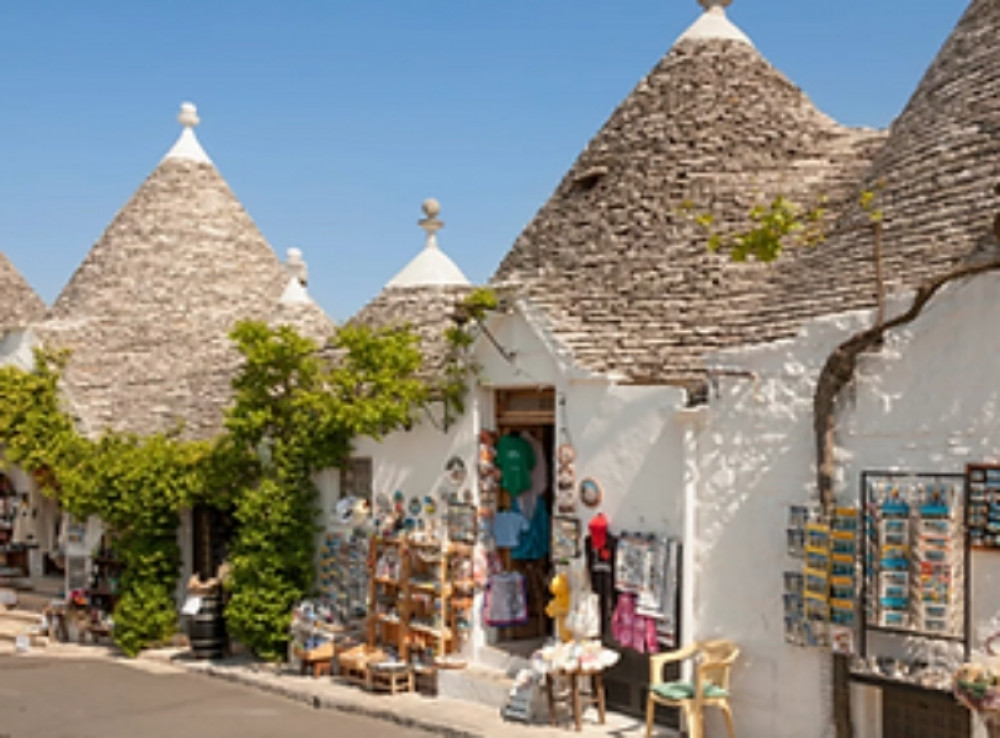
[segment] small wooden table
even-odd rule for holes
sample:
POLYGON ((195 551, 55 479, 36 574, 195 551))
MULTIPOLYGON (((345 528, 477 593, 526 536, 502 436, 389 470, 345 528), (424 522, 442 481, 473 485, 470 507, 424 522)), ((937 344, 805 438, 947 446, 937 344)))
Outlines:
POLYGON ((557 725, 557 706, 564 703, 571 709, 576 731, 582 731, 582 713, 585 705, 596 705, 600 724, 605 724, 606 717, 605 694, 603 683, 602 671, 587 671, 578 669, 574 671, 561 670, 546 674, 546 690, 548 703, 550 722, 553 726, 557 725), (564 695, 556 695, 555 680, 556 676, 568 678, 569 684, 569 692, 564 695), (588 678, 590 682, 590 692, 581 692, 581 681, 588 678))
POLYGON ((335 647, 334 642, 330 641, 310 650, 302 649, 298 655, 300 660, 300 673, 304 675, 310 671, 314 678, 324 675, 330 676, 332 672, 332 661, 335 655, 335 647))

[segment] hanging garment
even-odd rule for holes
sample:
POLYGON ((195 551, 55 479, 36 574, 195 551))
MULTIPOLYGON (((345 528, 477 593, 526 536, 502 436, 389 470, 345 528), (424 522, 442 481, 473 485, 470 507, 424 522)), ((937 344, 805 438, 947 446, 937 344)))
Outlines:
POLYGON ((647 548, 642 540, 631 536, 623 536, 619 541, 615 558, 615 578, 617 590, 624 592, 639 592, 643 589, 647 580, 647 548))
MULTIPOLYGON (((528 525, 527 529, 522 532, 517 546, 511 552, 512 560, 534 560, 547 558, 549 554, 551 534, 550 527, 550 520, 546 505, 538 504, 535 508, 528 525)), ((523 498, 515 499, 514 504, 516 508, 523 498)))
POLYGON ((601 546, 595 545, 594 537, 588 535, 586 549, 587 561, 593 590, 600 596, 602 630, 607 631, 610 627, 617 600, 614 576, 614 564, 618 542, 618 538, 605 530, 600 540, 601 546))
POLYGON ((493 519, 493 534, 497 548, 510 549, 518 546, 522 532, 529 530, 529 523, 518 509, 496 513, 493 519))
POLYGON ((525 437, 532 449, 535 463, 531 470, 531 483, 530 488, 524 491, 518 499, 521 511, 527 519, 532 520, 536 503, 542 498, 549 484, 549 469, 543 445, 536 437, 528 433, 525 437))
POLYGON ((618 601, 612 620, 612 634, 616 641, 623 647, 632 649, 640 653, 656 653, 659 649, 655 619, 636 613, 636 595, 632 593, 623 593, 618 596, 618 601))
POLYGON ((640 614, 658 618, 662 618, 665 605, 668 560, 670 551, 668 539, 664 538, 645 543, 645 552, 646 564, 642 584, 638 593, 637 610, 640 614))
POLYGON ((502 572, 490 576, 487 586, 484 603, 484 619, 487 625, 495 627, 521 625, 528 622, 528 612, 526 590, 523 576, 518 572, 502 572))
POLYGON ((531 488, 531 471, 534 467, 536 462, 531 444, 521 436, 512 434, 506 434, 497 441, 495 464, 501 471, 501 487, 514 497, 531 488))

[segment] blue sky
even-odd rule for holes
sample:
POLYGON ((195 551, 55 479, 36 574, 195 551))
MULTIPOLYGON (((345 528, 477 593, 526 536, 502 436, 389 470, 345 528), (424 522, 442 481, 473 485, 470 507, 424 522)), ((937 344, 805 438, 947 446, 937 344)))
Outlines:
MULTIPOLYGON (((473 281, 484 282, 596 130, 701 11, 695 0, 278 0, 118 1, 0 1, 0 245, 47 302, 53 301, 96 239, 178 136, 178 103, 189 99, 199 106, 201 142, 278 254, 299 246, 310 266, 312 295, 336 320, 346 319, 370 299, 422 246, 420 202, 431 195, 442 202, 440 243, 473 281)), ((775 66, 803 88, 821 109, 844 123, 882 127, 895 118, 965 8, 968 0, 735 0, 728 13, 775 66)))

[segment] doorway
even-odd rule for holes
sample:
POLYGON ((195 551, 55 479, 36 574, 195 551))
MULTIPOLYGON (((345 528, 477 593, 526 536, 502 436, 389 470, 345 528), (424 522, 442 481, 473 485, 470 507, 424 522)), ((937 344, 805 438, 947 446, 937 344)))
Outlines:
POLYGON ((531 448, 530 485, 526 489, 507 490, 501 482, 497 503, 498 513, 521 513, 527 526, 515 548, 498 548, 499 559, 505 572, 518 572, 523 577, 527 601, 528 619, 526 624, 498 627, 498 641, 505 650, 530 653, 536 644, 553 633, 553 625, 545 610, 549 595, 548 584, 553 573, 549 548, 554 490, 553 464, 555 437, 555 392, 553 388, 496 390, 495 400, 498 446, 504 443, 504 436, 520 439, 531 448))

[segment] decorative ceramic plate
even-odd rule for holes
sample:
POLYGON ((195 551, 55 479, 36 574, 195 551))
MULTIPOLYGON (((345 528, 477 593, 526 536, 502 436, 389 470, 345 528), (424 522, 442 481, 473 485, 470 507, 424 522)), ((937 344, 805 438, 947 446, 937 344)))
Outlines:
POLYGON ((584 479, 580 482, 580 499, 583 504, 589 507, 595 507, 600 504, 603 495, 601 485, 594 479, 589 477, 584 479))

